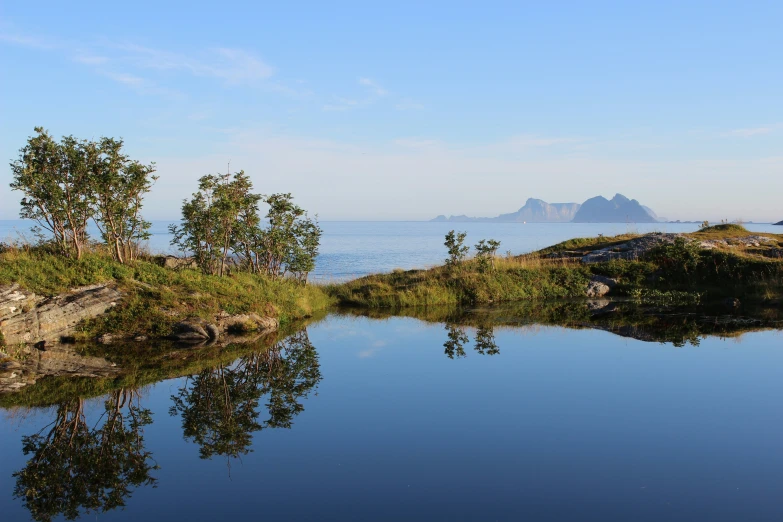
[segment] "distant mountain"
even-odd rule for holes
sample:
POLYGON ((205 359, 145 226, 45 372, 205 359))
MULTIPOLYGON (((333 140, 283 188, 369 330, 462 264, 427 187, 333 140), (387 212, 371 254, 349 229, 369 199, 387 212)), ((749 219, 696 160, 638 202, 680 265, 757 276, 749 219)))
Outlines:
POLYGON ((581 205, 577 203, 548 203, 540 199, 530 198, 526 201, 525 205, 515 212, 501 215, 493 218, 485 217, 471 217, 464 215, 450 216, 440 215, 430 221, 437 222, 524 222, 532 223, 543 222, 586 222, 607 223, 618 222, 653 223, 667 220, 658 217, 652 209, 642 205, 636 200, 632 200, 620 194, 616 194, 610 201, 601 196, 589 199, 581 205))
POLYGON ((526 202, 525 205, 515 212, 501 215, 493 218, 477 217, 470 217, 463 215, 446 217, 442 215, 435 218, 431 221, 444 222, 527 222, 533 223, 538 222, 570 222, 581 206, 577 203, 548 203, 542 200, 533 198, 529 198, 526 202))
POLYGON ((505 222, 570 222, 579 210, 581 205, 577 203, 548 203, 542 200, 533 198, 529 198, 524 205, 517 212, 508 214, 502 214, 495 220, 505 222))
POLYGON ((584 202, 572 220, 573 222, 588 223, 607 223, 618 222, 651 223, 657 222, 655 215, 644 207, 636 200, 632 200, 620 194, 616 194, 610 201, 601 196, 594 197, 584 202))
POLYGON ((774 223, 774 225, 778 225, 783 226, 783 221, 779 221, 781 222, 774 223))

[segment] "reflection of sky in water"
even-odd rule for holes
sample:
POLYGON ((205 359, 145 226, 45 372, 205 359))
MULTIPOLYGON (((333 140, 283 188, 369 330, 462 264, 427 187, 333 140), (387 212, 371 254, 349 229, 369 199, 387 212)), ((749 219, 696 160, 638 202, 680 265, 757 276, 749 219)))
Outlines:
MULTIPOLYGON (((467 327, 466 357, 450 359, 444 355, 445 326, 407 318, 375 319, 332 317, 309 328, 309 338, 318 350, 323 379, 289 429, 268 429, 254 434, 254 452, 228 463, 225 459, 199 460, 197 445, 183 441, 181 418, 168 416, 171 399, 185 379, 166 380, 143 391, 142 405, 153 410, 154 423, 145 430, 146 444, 160 466, 158 487, 136 490, 126 510, 101 514, 101 520, 199 520, 265 518, 284 520, 780 520, 783 514, 779 496, 783 483, 783 412, 778 400, 783 394, 781 335, 777 332, 746 333, 741 340, 706 337, 698 347, 643 342, 593 330, 572 330, 550 327, 494 330, 500 353, 489 357, 472 350, 476 329, 467 327)), ((0 510, 4 521, 27 520, 27 513, 11 496, 12 472, 25 465, 20 450, 20 437, 51 421, 52 409, 1 422, 0 510)))
MULTIPOLYGON (((528 252, 576 237, 591 237, 599 234, 612 235, 630 232, 691 232, 699 227, 695 224, 627 224, 623 223, 605 224, 566 224, 471 223, 387 222, 322 222, 324 234, 314 277, 321 280, 338 280, 369 273, 390 271, 396 268, 408 269, 427 267, 442 263, 445 257, 444 236, 451 229, 469 232, 465 243, 473 245, 481 239, 496 239, 501 241, 500 254, 510 251, 515 254, 528 252)), ((169 245, 168 222, 153 222, 153 236, 149 243, 150 249, 156 252, 174 252, 169 245)), ((0 242, 23 229, 23 222, 0 221, 0 242)), ((753 231, 781 232, 780 228, 771 225, 749 224, 748 228, 753 231)))

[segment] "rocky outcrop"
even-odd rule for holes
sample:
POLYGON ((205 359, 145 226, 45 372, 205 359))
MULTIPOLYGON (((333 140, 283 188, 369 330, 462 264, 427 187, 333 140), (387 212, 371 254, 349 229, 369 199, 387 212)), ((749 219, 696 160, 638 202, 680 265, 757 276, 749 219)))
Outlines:
POLYGON ((252 332, 259 333, 276 331, 279 326, 278 319, 269 317, 263 317, 253 313, 246 314, 230 315, 224 313, 217 317, 215 321, 211 323, 200 318, 190 318, 175 324, 170 339, 180 342, 200 344, 205 343, 213 343, 226 337, 239 336, 252 332))
POLYGON ((49 343, 58 342, 74 333, 74 327, 83 320, 93 318, 104 313, 118 303, 123 295, 112 286, 100 284, 75 289, 65 294, 50 298, 43 298, 22 290, 16 285, 0 288, 0 330, 7 346, 22 344, 49 343))
POLYGON ((708 249, 734 247, 756 247, 765 246, 771 243, 777 243, 777 240, 766 236, 753 235, 751 236, 731 238, 706 240, 699 243, 699 246, 704 249, 708 249))
POLYGON ((164 255, 160 256, 153 257, 154 262, 160 266, 165 268, 174 269, 191 268, 196 269, 197 265, 195 261, 192 257, 179 257, 172 255, 164 255))
POLYGON ((652 215, 636 200, 632 200, 620 194, 616 194, 610 201, 605 198, 600 196, 589 199, 583 203, 579 210, 573 218, 573 222, 580 223, 654 223, 658 220, 652 215))
POLYGON ((653 249, 661 245, 674 243, 675 239, 682 236, 675 234, 655 233, 645 235, 620 244, 614 245, 590 252, 582 256, 581 261, 584 263, 596 263, 620 259, 625 260, 637 260, 653 249))
POLYGON ((587 286, 586 295, 589 298, 599 298, 608 294, 617 284, 617 280, 599 275, 593 275, 587 286))

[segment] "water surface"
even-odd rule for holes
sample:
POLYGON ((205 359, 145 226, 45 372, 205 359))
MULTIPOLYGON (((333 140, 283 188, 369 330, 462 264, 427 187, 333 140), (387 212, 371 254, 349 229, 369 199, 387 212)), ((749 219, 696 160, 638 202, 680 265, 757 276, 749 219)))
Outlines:
POLYGON ((426 317, 371 318, 334 314, 266 351, 250 348, 231 363, 209 365, 191 375, 81 401, 75 396, 46 408, 6 409, 0 427, 0 511, 5 522, 30 519, 15 473, 27 470, 25 487, 58 476, 57 458, 72 458, 71 469, 83 472, 47 492, 35 505, 54 513, 92 495, 79 492, 79 482, 126 485, 117 498, 125 507, 95 506, 101 520, 200 520, 264 518, 282 520, 782 520, 783 514, 783 410, 778 399, 783 395, 783 336, 775 329, 707 335, 702 327, 684 343, 656 342, 671 335, 671 325, 693 322, 682 318, 617 332, 549 325, 521 320, 514 327, 512 314, 473 313, 466 316, 436 313, 426 317), (57 452, 30 444, 30 435, 66 428, 78 412, 84 411, 83 440, 59 445, 57 452), (112 447, 111 457, 87 448, 112 447), (123 473, 105 460, 128 464, 123 473), (88 453, 93 460, 77 461, 88 453))

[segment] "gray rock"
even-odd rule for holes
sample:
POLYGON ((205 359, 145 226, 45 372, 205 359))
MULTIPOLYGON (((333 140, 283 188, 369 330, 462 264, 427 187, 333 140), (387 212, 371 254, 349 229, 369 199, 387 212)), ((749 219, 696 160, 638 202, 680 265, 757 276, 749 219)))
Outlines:
POLYGON ((6 296, 0 303, 0 309, 5 310, 5 315, 0 317, 0 329, 8 345, 59 342, 62 338, 71 336, 74 332, 74 328, 79 322, 96 317, 115 306, 122 297, 121 293, 114 288, 104 284, 100 284, 75 289, 65 294, 46 299, 31 298, 31 294, 26 294, 24 299, 18 299, 19 290, 6 291, 6 296), (10 311, 16 307, 7 303, 26 301, 28 306, 10 311))
POLYGON ((752 235, 751 236, 717 239, 704 240, 699 243, 700 248, 707 249, 712 249, 720 247, 725 248, 730 248, 738 246, 743 247, 759 247, 768 243, 776 243, 775 239, 764 236, 752 235))
POLYGON ((603 283, 596 281, 589 281, 586 292, 586 296, 592 298, 598 297, 602 297, 610 292, 611 288, 607 285, 603 283))
POLYGON ((675 239, 680 236, 677 234, 654 233, 635 238, 626 242, 590 252, 582 257, 582 263, 591 263, 604 262, 614 260, 636 260, 642 257, 653 249, 661 245, 674 243, 675 239))
POLYGON ((262 317, 253 313, 235 315, 220 319, 218 325, 222 331, 235 333, 253 331, 269 331, 276 330, 279 326, 278 319, 269 317, 262 317))
POLYGON ((593 275, 589 283, 588 282, 586 293, 587 297, 602 297, 607 294, 617 285, 617 281, 614 279, 599 275, 593 275))
POLYGON ((220 331, 218 327, 213 324, 209 323, 204 326, 210 340, 213 341, 217 341, 220 336, 220 331))
POLYGON ((171 336, 174 340, 189 341, 197 340, 202 341, 209 339, 209 336, 206 330, 194 320, 189 320, 185 321, 182 321, 174 325, 173 332, 171 336))
POLYGON ((171 255, 166 255, 164 256, 158 256, 154 258, 154 262, 160 266, 171 269, 193 268, 197 268, 197 265, 195 261, 192 257, 179 257, 171 255))
POLYGON ((16 316, 20 315, 34 306, 43 299, 30 292, 27 292, 21 289, 18 284, 15 283, 10 285, 0 286, 0 321, 4 321, 16 316))
POLYGON ((108 332, 97 337, 96 341, 101 344, 111 344, 114 340, 114 336, 108 332))

